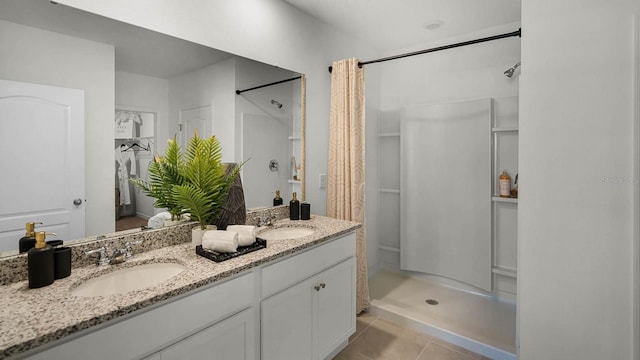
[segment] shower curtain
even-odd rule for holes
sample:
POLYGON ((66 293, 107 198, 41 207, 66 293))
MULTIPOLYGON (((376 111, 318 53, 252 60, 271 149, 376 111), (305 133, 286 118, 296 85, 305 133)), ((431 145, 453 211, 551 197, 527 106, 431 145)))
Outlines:
POLYGON ((365 94, 364 72, 359 66, 357 58, 338 61, 333 63, 331 87, 331 98, 329 140, 329 152, 327 186, 327 216, 340 219, 355 221, 361 223, 362 227, 356 231, 356 275, 357 279, 356 310, 358 314, 369 306, 369 295, 367 279, 367 259, 365 229, 365 94))

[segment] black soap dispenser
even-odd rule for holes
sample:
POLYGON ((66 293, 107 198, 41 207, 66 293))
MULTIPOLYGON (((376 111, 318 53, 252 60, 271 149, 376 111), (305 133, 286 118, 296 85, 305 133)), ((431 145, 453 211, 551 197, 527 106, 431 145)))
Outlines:
POLYGON ((303 201, 301 204, 301 210, 300 219, 303 220, 310 220, 310 204, 306 202, 303 201))
POLYGON ((37 232, 35 247, 28 252, 28 284, 29 288, 40 288, 52 284, 54 281, 54 252, 52 247, 46 244, 46 235, 56 235, 53 233, 37 232))
POLYGON ((275 193, 275 197, 273 200, 273 206, 276 206, 283 205, 283 200, 280 195, 280 191, 278 190, 276 190, 275 193))
POLYGON ((19 240, 19 253, 24 253, 35 247, 36 241, 35 224, 43 224, 40 222, 29 222, 25 224, 26 232, 24 237, 19 240))
POLYGON ((300 208, 300 203, 297 199, 297 195, 296 192, 293 192, 293 197, 289 204, 290 216, 290 220, 299 220, 300 208))

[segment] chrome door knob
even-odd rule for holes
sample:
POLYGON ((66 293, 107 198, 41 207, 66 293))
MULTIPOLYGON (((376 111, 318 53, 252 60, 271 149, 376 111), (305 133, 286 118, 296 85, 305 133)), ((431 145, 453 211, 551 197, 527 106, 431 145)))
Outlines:
POLYGON ((82 203, 82 199, 78 198, 77 198, 73 200, 73 204, 77 206, 81 205, 82 203))

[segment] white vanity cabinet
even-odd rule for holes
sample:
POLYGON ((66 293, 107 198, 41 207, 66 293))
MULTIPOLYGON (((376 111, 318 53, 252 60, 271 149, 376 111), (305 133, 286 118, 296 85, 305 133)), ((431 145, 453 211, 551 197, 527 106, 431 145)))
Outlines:
POLYGON ((20 358, 56 360, 77 359, 107 360, 116 359, 172 360, 184 359, 265 360, 308 360, 326 359, 346 345, 349 336, 355 332, 355 296, 356 292, 355 257, 355 233, 351 232, 336 239, 253 268, 231 278, 201 288, 67 337, 36 351, 21 354, 20 358))
POLYGON ((264 268, 262 274, 262 288, 263 300, 261 304, 261 351, 263 360, 280 360, 284 359, 309 360, 324 359, 346 342, 355 329, 355 234, 350 234, 338 240, 295 256, 264 268))
POLYGON ((214 346, 222 346, 223 351, 228 351, 228 333, 234 334, 234 344, 242 344, 246 350, 246 357, 227 357, 233 360, 256 360, 257 328, 252 306, 256 298, 255 285, 255 274, 251 272, 230 280, 206 286, 202 289, 148 310, 134 313, 129 317, 98 329, 91 329, 85 334, 35 354, 28 359, 64 360, 73 359, 111 360, 116 359, 138 359, 153 354, 149 359, 157 359, 159 354, 161 359, 198 359, 188 356, 190 350, 186 347, 200 347, 199 351, 207 351, 200 343, 209 341, 214 346), (243 328, 244 332, 240 333, 238 328, 243 328))

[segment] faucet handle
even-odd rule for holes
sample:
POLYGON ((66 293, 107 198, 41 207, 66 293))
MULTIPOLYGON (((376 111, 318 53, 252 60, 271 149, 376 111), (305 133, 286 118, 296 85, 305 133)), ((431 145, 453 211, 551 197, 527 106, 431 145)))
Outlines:
POLYGON ((124 248, 123 248, 125 255, 126 258, 130 258, 133 256, 133 252, 132 245, 138 245, 143 243, 145 239, 141 239, 143 240, 139 240, 130 242, 129 241, 124 244, 124 248))
POLYGON ((104 245, 100 247, 92 250, 86 251, 85 250, 85 255, 89 255, 98 254, 98 265, 105 265, 109 264, 109 257, 107 247, 104 245))

